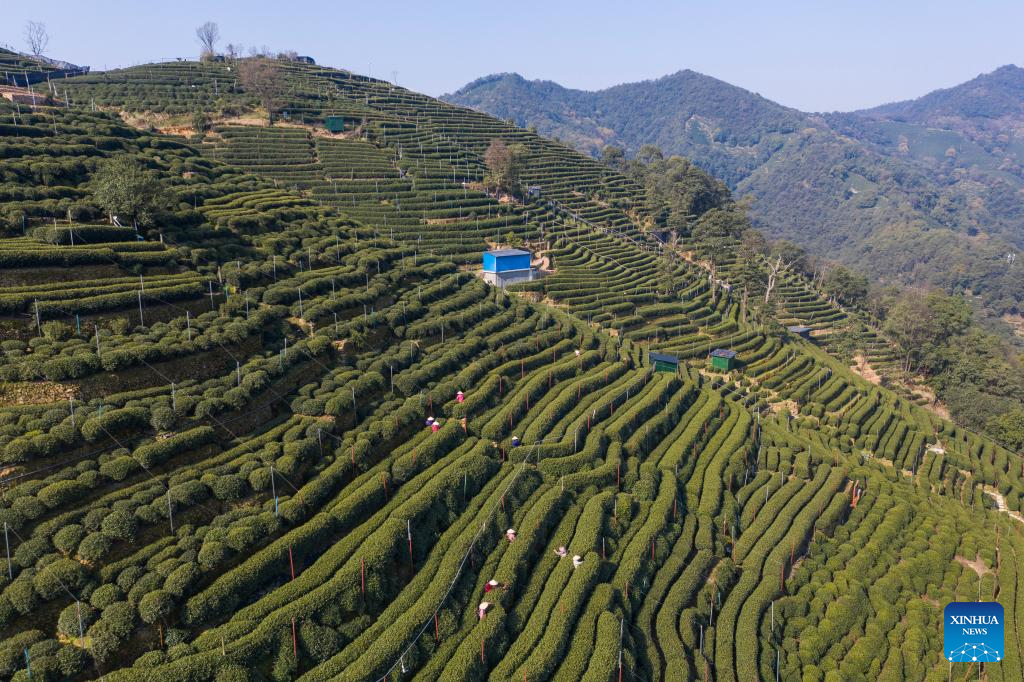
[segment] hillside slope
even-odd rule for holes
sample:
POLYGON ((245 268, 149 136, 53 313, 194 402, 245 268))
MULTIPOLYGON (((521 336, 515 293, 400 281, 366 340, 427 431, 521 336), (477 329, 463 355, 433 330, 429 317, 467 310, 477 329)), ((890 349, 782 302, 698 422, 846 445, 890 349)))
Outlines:
POLYGON ((1019 308, 1024 298, 1024 273, 1006 266, 1005 253, 1024 249, 1024 213, 1020 199, 1024 184, 1021 168, 1020 68, 1006 67, 970 83, 914 101, 853 114, 814 115, 795 111, 713 78, 685 70, 659 79, 591 92, 565 89, 551 82, 527 81, 514 74, 493 75, 473 82, 445 99, 536 127, 541 134, 556 136, 593 155, 608 143, 634 153, 644 144, 656 144, 667 153, 684 155, 722 179, 741 195, 751 197, 754 222, 771 236, 789 239, 820 255, 850 263, 882 281, 931 284, 955 291, 971 290, 1000 312, 1019 308))
MULTIPOLYGON (((798 277, 785 273, 775 285, 778 319, 767 320, 738 284, 744 266, 732 241, 709 279, 699 240, 668 246, 651 237, 640 187, 592 159, 495 118, 341 70, 278 62, 288 120, 274 127, 230 75, 237 64, 174 62, 68 79, 68 106, 21 109, 0 101, 4 209, 0 217, 0 376, 5 381, 0 408, 0 510, 12 556, 0 578, 0 676, 14 680, 344 680, 607 679, 616 673, 640 679, 925 678, 977 676, 975 663, 948 664, 939 656, 941 603, 992 595, 1007 605, 1005 680, 1021 677, 1021 537, 1016 516, 1024 491, 1020 456, 939 418, 906 398, 863 380, 812 342, 782 332, 777 323, 804 322, 822 335, 850 321, 798 277), (137 229, 112 224, 103 176, 126 158, 168 201, 137 229), (476 277, 482 249, 520 242, 547 260, 546 277, 502 291, 476 277), (523 180, 543 188, 543 197, 523 203, 480 191, 484 152, 496 138, 522 150, 523 180), (186 138, 153 131, 188 129, 198 108, 212 126, 186 138), (676 358, 676 371, 653 371, 649 350, 676 358), (323 128, 327 114, 350 118, 350 130, 332 135, 323 128), (714 347, 736 352, 733 368, 710 364, 714 347)), ((722 196, 697 221, 736 211, 722 196)), ((888 348, 874 336, 871 361, 883 361, 888 348)))

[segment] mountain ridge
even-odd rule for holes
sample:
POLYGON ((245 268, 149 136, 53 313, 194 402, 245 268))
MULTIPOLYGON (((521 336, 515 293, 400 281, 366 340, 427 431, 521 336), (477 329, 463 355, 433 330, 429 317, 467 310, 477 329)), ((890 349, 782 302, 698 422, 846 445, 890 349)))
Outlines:
POLYGON ((1004 254, 1024 248, 1024 212, 1018 207, 1024 186, 1024 139, 1018 119, 1024 121, 1024 76, 1024 69, 1009 64, 962 84, 913 99, 858 112, 809 113, 786 107, 742 88, 691 70, 595 91, 571 90, 551 81, 528 80, 517 74, 494 74, 476 80, 442 99, 535 127, 542 134, 556 137, 596 157, 607 144, 635 154, 643 144, 654 144, 666 153, 684 156, 723 181, 740 196, 750 197, 754 223, 772 237, 789 239, 822 256, 861 268, 882 282, 924 285, 983 296, 985 303, 1002 312, 1019 310, 1024 296, 1024 276, 1002 266, 1004 254), (1000 118, 926 114, 943 106, 949 113, 989 111, 1000 118), (984 97, 999 89, 999 97, 984 97))

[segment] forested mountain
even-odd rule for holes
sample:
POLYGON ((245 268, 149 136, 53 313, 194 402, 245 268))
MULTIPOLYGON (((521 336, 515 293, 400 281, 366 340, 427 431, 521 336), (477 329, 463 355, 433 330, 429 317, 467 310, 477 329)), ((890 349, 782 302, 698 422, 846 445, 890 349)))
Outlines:
POLYGON ((999 313, 1018 310, 1024 297, 1024 269, 1010 265, 1006 255, 1024 248, 1024 211, 1022 207, 1024 140, 1021 135, 1024 70, 1009 65, 957 87, 911 101, 848 114, 810 114, 783 107, 756 94, 691 71, 593 92, 566 89, 552 82, 528 81, 513 73, 482 78, 445 98, 537 129, 595 155, 608 143, 635 154, 643 144, 655 144, 667 153, 684 155, 722 179, 741 196, 751 197, 754 222, 771 236, 792 240, 823 256, 855 265, 883 283, 896 281, 940 286, 947 290, 974 293, 999 313))

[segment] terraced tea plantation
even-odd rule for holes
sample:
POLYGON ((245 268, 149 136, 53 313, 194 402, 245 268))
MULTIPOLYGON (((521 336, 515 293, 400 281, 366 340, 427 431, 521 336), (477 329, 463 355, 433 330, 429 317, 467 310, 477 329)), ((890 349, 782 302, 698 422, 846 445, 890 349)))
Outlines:
MULTIPOLYGON (((176 62, 68 78, 66 106, 34 108, 0 101, 0 351, 0 515, 5 533, 0 580, 0 678, 18 680, 757 680, 1020 680, 1023 673, 1017 618, 1023 618, 1022 458, 862 379, 816 344, 756 320, 724 261, 713 278, 696 260, 650 236, 643 191, 624 177, 564 147, 498 120, 345 71, 282 62, 287 120, 271 127, 234 114, 254 107, 227 64, 176 62), (941 607, 980 596, 1005 606, 1006 650, 1000 663, 947 663, 942 656, 941 607), (115 155, 136 159, 173 198, 158 220, 136 227, 115 225, 96 195, 96 175, 115 155), (494 138, 523 146, 523 184, 541 188, 541 197, 512 202, 483 191, 484 152, 494 138), (515 244, 529 247, 544 277, 502 290, 478 277, 482 250, 515 244), (215 119, 203 137, 177 137, 126 124, 121 112, 171 123, 201 107, 215 119), (321 124, 329 114, 355 121, 345 133, 328 134, 321 124), (735 352, 731 369, 711 365, 714 348, 735 352), (677 366, 653 366, 651 351, 678 359, 677 366)), ((797 277, 779 281, 779 321, 826 331, 849 320, 797 277)))

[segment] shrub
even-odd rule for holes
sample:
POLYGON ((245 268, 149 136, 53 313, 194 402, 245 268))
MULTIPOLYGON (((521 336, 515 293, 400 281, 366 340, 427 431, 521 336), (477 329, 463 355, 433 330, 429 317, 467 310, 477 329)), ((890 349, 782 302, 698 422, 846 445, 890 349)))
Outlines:
POLYGON ((128 430, 145 428, 148 424, 149 413, 145 408, 137 407, 126 408, 128 407, 106 411, 90 417, 82 423, 80 430, 82 437, 90 442, 102 437, 108 437, 128 430))
POLYGON ((101 532, 112 539, 131 541, 134 537, 137 529, 136 522, 133 516, 126 511, 120 510, 115 510, 105 517, 101 524, 101 532))
POLYGON ((58 631, 71 639, 79 637, 79 623, 81 619, 82 635, 95 620, 98 615, 98 611, 87 603, 72 603, 62 610, 58 618, 58 631))
POLYGON ((102 610, 114 603, 123 599, 124 595, 123 591, 116 585, 111 583, 105 583, 94 590, 90 597, 90 603, 98 609, 102 610))
POLYGON ((149 624, 153 624, 167 616, 173 608, 174 604, 172 596, 167 592, 161 589, 150 592, 143 596, 138 605, 138 611, 140 616, 143 621, 149 624))
POLYGON ((62 558, 49 563, 36 573, 34 580, 35 589, 43 599, 50 600, 70 590, 73 594, 80 588, 85 578, 83 568, 79 562, 66 558, 62 558))
POLYGON ((227 548, 223 543, 215 541, 206 541, 199 552, 198 557, 199 564, 206 569, 211 569, 227 559, 229 552, 227 548))
POLYGON ((163 589, 175 597, 181 597, 188 593, 197 582, 202 574, 195 563, 189 562, 177 567, 168 575, 163 585, 163 589))
POLYGON ((71 524, 63 527, 54 534, 53 539, 54 546, 60 551, 67 555, 75 551, 86 534, 85 528, 78 524, 71 524))
POLYGON ((13 582, 4 590, 4 594, 16 610, 22 615, 26 615, 32 611, 36 606, 38 602, 38 596, 33 586, 32 571, 26 570, 13 582))
POLYGON ((111 539, 102 533, 94 532, 86 536, 79 545, 77 554, 79 558, 90 563, 94 563, 103 559, 110 550, 112 545, 111 539))

